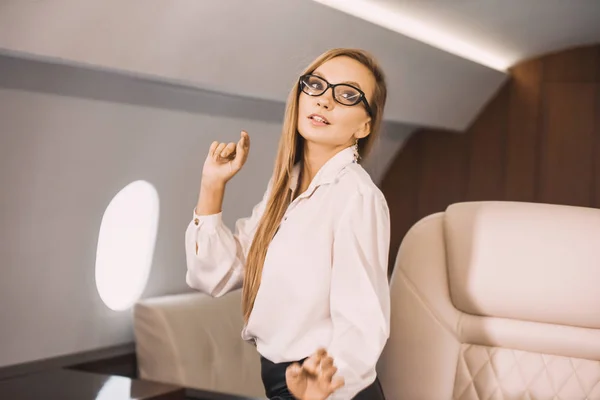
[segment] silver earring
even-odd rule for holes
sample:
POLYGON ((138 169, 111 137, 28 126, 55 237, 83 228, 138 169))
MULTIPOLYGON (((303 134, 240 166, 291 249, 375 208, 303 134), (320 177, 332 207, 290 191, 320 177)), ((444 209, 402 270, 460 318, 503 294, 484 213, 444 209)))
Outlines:
POLYGON ((360 156, 358 148, 358 139, 356 139, 356 141, 353 147, 354 158, 353 162, 356 163, 357 163, 360 158, 360 156))

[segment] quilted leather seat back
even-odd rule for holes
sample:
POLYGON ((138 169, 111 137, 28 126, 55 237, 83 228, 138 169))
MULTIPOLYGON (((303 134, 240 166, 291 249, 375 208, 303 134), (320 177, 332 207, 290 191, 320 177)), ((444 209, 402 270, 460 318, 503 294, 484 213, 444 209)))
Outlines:
POLYGON ((600 210, 556 205, 506 202, 474 202, 451 205, 445 212, 426 217, 413 226, 402 242, 392 278, 392 333, 378 367, 379 375, 387 397, 394 400, 443 399, 470 400, 483 399, 600 399, 600 210))

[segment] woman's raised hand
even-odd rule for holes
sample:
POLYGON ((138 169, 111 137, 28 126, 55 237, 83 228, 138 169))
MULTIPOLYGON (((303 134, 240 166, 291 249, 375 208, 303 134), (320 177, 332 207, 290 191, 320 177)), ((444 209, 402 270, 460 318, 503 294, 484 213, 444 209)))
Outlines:
POLYGON ((212 143, 207 156, 203 167, 202 178, 203 183, 223 185, 229 181, 236 173, 240 171, 247 159, 250 146, 250 139, 247 132, 242 130, 240 140, 236 143, 223 143, 216 141, 212 143))

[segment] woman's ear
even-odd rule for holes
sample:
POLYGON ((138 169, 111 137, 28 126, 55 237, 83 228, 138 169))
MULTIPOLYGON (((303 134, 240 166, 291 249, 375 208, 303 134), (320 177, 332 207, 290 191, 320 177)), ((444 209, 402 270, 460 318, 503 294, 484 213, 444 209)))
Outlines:
POLYGON ((369 135, 371 130, 371 119, 369 118, 365 123, 361 125, 361 126, 354 135, 356 139, 361 139, 369 135))

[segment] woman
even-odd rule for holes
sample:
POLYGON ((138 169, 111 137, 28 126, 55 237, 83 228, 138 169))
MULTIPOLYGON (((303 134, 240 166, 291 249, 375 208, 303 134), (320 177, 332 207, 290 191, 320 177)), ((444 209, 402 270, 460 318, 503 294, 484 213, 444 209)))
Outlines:
POLYGON ((242 286, 242 309, 245 323, 241 338, 256 345, 261 357, 261 374, 268 398, 309 400, 338 399, 384 399, 374 368, 389 335, 389 294, 387 274, 390 229, 388 208, 384 197, 358 162, 369 150, 380 126, 387 93, 384 75, 374 60, 365 52, 349 49, 335 49, 322 54, 302 74, 289 97, 273 175, 262 201, 255 206, 250 217, 238 220, 233 234, 221 221, 221 208, 226 184, 243 166, 249 153, 250 139, 245 131, 237 143, 213 143, 204 165, 198 202, 185 235, 188 285, 213 296, 221 296, 242 286))

